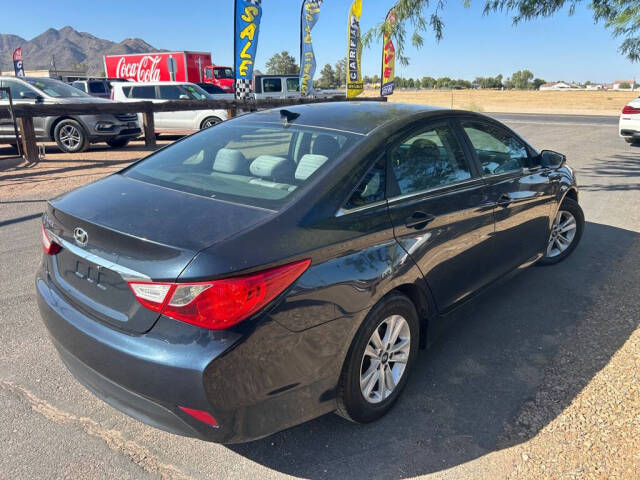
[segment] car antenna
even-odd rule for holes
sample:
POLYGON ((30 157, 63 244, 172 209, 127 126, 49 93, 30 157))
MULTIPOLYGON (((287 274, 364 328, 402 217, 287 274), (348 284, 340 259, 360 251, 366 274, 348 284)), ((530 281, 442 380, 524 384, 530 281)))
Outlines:
POLYGON ((284 125, 286 126, 291 122, 299 117, 301 115, 298 113, 292 112, 288 110, 284 109, 280 109, 280 116, 283 121, 284 121, 284 125))

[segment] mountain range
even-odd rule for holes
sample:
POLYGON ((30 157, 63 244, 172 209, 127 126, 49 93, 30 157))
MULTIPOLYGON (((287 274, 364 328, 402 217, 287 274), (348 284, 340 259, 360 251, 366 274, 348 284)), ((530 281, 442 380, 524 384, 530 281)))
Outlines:
POLYGON ((0 71, 13 71, 12 55, 15 48, 22 47, 25 70, 44 69, 52 67, 52 60, 55 59, 55 67, 60 70, 82 67, 86 68, 89 75, 99 75, 104 71, 103 55, 110 54, 123 54, 164 51, 152 46, 140 38, 128 38, 118 42, 102 39, 85 32, 80 32, 69 26, 57 30, 51 27, 41 34, 30 40, 11 34, 0 34, 0 71))

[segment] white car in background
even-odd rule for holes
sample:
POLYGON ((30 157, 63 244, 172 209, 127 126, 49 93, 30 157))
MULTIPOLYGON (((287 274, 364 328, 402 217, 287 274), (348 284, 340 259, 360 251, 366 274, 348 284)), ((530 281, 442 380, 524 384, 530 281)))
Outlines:
POLYGON ((640 98, 636 98, 630 102, 624 107, 620 116, 619 125, 619 134, 629 143, 633 143, 637 144, 640 143, 640 98))
MULTIPOLYGON (((210 95, 197 85, 189 82, 152 82, 142 83, 122 82, 113 84, 112 95, 113 100, 123 102, 143 101, 145 100, 159 103, 174 100, 202 100, 211 99, 210 95)), ((168 112, 154 112, 155 133, 181 134, 189 134, 216 124, 228 119, 226 110, 217 110, 208 109, 204 110, 195 110, 168 112)))

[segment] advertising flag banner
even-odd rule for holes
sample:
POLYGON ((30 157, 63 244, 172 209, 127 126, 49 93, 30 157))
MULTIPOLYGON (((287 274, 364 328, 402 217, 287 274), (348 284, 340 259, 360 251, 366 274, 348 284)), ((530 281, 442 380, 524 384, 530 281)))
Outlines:
POLYGON ((253 74, 259 34, 259 29, 262 13, 261 0, 235 0, 234 22, 234 56, 235 78, 235 94, 237 99, 244 99, 251 98, 252 94, 252 86, 253 74))
MULTIPOLYGON (((391 35, 385 30, 383 37, 382 64, 381 81, 381 96, 387 96, 392 95, 395 87, 394 81, 395 75, 395 49, 391 35)), ((394 25, 396 20, 394 7, 389 10, 386 19, 386 23, 392 26, 394 25)))
POLYGON ((15 49, 13 55, 14 71, 16 77, 23 77, 25 76, 23 64, 22 50, 20 46, 19 48, 15 49))
POLYGON ((354 0, 349 11, 348 22, 348 42, 347 65, 347 97, 352 98, 357 96, 363 92, 363 85, 361 71, 361 59, 362 51, 361 36, 360 21, 362 10, 362 0, 354 0))
POLYGON ((301 64, 300 73, 300 91, 302 95, 306 95, 313 90, 313 78, 315 74, 316 66, 316 62, 312 44, 311 31, 318 21, 319 17, 322 0, 303 0, 301 11, 300 44, 300 60, 301 64))

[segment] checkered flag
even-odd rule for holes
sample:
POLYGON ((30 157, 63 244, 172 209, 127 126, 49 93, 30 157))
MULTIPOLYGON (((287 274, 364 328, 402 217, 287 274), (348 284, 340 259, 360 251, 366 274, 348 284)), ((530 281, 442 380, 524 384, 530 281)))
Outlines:
MULTIPOLYGON (((252 98, 251 81, 247 79, 237 79, 235 87, 235 93, 236 99, 248 99, 252 98)), ((257 1, 261 0, 254 0, 257 1)))

